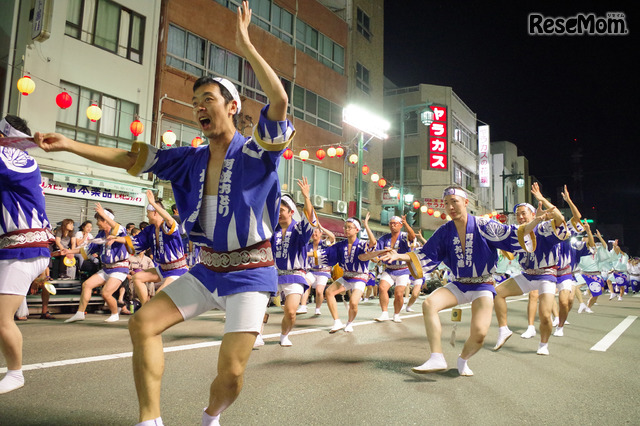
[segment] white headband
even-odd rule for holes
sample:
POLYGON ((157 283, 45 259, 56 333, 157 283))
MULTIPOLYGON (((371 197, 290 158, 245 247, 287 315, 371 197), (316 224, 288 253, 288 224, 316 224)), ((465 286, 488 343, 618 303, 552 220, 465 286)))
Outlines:
POLYGON ((105 216, 109 217, 112 220, 114 220, 115 216, 110 212, 108 210, 104 209, 103 211, 105 216))
POLYGON ((295 214, 297 211, 296 205, 294 201, 289 194, 283 194, 281 197, 281 202, 285 203, 295 214))
POLYGON ((19 131, 12 126, 3 118, 0 122, 0 132, 1 132, 7 137, 24 137, 29 138, 30 136, 26 134, 19 131))
POLYGON ((536 210, 533 205, 532 205, 528 203, 520 203, 514 206, 514 213, 516 213, 517 208, 522 206, 526 207, 534 214, 536 214, 536 210))
POLYGON ((466 192, 463 190, 459 188, 446 188, 443 193, 443 198, 444 198, 448 195, 456 195, 466 199, 468 198, 466 192))
POLYGON ((234 84, 230 81, 226 79, 217 77, 219 78, 213 78, 213 80, 223 85, 230 93, 237 104, 237 110, 236 114, 240 113, 241 109, 241 102, 239 94, 234 84))
POLYGON ((147 211, 156 211, 156 209, 150 204, 148 204, 146 208, 147 211))
POLYGON ((349 222, 353 224, 359 232, 361 229, 361 227, 360 222, 353 218, 349 218, 345 220, 347 221, 345 222, 349 222))
POLYGON ((393 222, 397 222, 401 223, 403 222, 401 217, 397 216, 393 216, 389 219, 389 223, 393 222))

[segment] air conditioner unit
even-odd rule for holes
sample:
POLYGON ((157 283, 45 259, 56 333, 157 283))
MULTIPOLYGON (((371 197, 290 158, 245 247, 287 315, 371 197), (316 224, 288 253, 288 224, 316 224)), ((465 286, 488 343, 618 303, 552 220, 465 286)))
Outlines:
POLYGON ((313 195, 311 198, 313 206, 317 208, 323 208, 324 206, 324 201, 325 201, 324 197, 323 197, 319 195, 313 195))
POLYGON ((333 213, 336 213, 347 214, 348 204, 346 201, 342 200, 337 200, 333 201, 333 213))
POLYGON ((296 203, 297 204, 304 204, 304 197, 301 191, 296 191, 294 194, 294 200, 296 203))

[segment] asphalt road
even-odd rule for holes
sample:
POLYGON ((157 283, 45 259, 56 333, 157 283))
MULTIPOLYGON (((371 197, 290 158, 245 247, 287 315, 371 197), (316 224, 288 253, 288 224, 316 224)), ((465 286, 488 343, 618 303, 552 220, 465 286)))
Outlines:
MULTIPOLYGON (((491 425, 502 424, 597 425, 640 424, 640 380, 638 376, 640 321, 634 319, 640 312, 640 297, 626 297, 623 302, 611 301, 604 294, 592 314, 578 314, 575 305, 563 337, 550 337, 550 357, 537 356, 538 336, 529 340, 518 337, 526 329, 526 301, 515 298, 509 302, 509 323, 515 334, 498 353, 491 350, 498 334, 495 318, 484 348, 468 362, 476 376, 459 377, 454 363, 468 334, 470 311, 465 309, 456 333, 455 348, 449 344, 452 327, 449 311, 441 313, 445 354, 450 370, 426 375, 412 374, 410 367, 422 364, 429 356, 419 302, 414 314, 403 313, 403 323, 371 321, 380 312, 377 300, 361 304, 354 333, 327 333, 332 323, 325 304, 322 316, 300 315, 291 337, 293 347, 279 347, 279 326, 282 316, 279 308, 270 307, 271 318, 265 330, 266 345, 253 352, 245 377, 245 386, 238 400, 222 415, 222 425, 417 425, 430 424, 491 425), (590 350, 623 321, 630 325, 605 351, 590 350)), ((137 403, 131 371, 130 345, 125 318, 114 324, 103 323, 106 315, 90 314, 84 323, 62 324, 69 315, 60 315, 53 321, 34 319, 19 324, 24 336, 25 387, 0 396, 0 425, 133 425, 137 419, 137 403)), ((223 312, 214 311, 170 329, 165 335, 166 361, 162 396, 163 418, 165 425, 200 425, 201 410, 207 405, 209 385, 215 374, 218 351, 223 325, 223 312)), ((6 371, 4 360, 0 358, 0 374, 6 371)), ((340 302, 341 316, 344 322, 347 313, 340 302)))

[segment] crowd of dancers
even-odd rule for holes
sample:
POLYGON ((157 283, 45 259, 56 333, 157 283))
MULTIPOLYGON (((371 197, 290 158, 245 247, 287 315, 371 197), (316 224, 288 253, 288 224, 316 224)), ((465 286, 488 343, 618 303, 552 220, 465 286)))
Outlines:
MULTIPOLYGON (((452 218, 425 241, 399 215, 390 219, 390 232, 377 239, 369 226, 369 215, 344 221, 345 239, 339 241, 323 227, 310 202, 310 185, 304 177, 297 183, 305 200, 298 222, 294 217, 299 208, 290 196, 281 193, 276 170, 281 155, 296 133, 287 116, 288 98, 278 76, 252 45, 248 31, 251 15, 247 0, 238 8, 236 46, 252 67, 270 103, 263 108, 251 138, 236 132, 236 120, 243 105, 234 84, 224 78, 201 77, 193 84, 193 113, 210 145, 163 150, 136 141, 130 151, 79 143, 57 133, 35 133, 34 140, 43 151, 68 151, 92 161, 125 169, 132 175, 151 173, 171 182, 180 218, 173 217, 148 191, 148 226, 138 233, 128 233, 111 210, 95 205, 98 234, 75 247, 59 246, 58 256, 98 257, 103 267, 83 282, 81 302, 68 323, 84 320, 87 303, 98 286, 110 311, 108 323, 119 320, 117 290, 128 274, 142 306, 127 323, 133 346, 133 370, 139 405, 139 425, 162 425, 160 395, 164 359, 161 333, 174 325, 212 309, 225 310, 226 316, 217 370, 202 417, 202 425, 219 425, 220 414, 235 401, 243 385, 243 375, 254 345, 260 345, 260 335, 271 296, 279 293, 284 299, 280 344, 284 347, 293 346, 289 334, 311 287, 316 293, 316 314, 320 314, 323 296, 333 320, 328 333, 352 332, 361 298, 368 295, 367 283, 378 282, 381 313, 375 320, 401 322, 401 310, 411 311, 426 276, 446 266, 448 282, 423 300, 422 309, 430 357, 413 372, 426 373, 448 369, 442 348, 440 310, 471 303, 470 333, 455 364, 461 376, 472 376, 468 361, 483 345, 495 311, 499 327, 495 351, 503 347, 512 335, 507 322, 507 296, 530 294, 530 325, 539 306, 540 355, 548 355, 555 296, 558 292, 557 336, 561 336, 580 284, 587 284, 590 297, 577 312, 591 312, 605 285, 622 300, 627 287, 637 292, 640 270, 637 259, 630 259, 614 240, 610 249, 598 231, 598 243, 565 188, 562 195, 573 215, 567 219, 543 197, 535 183, 531 190, 539 205, 519 204, 513 209, 518 223, 511 225, 467 214, 468 194, 457 185, 444 189, 445 212, 452 218), (181 233, 200 249, 197 262, 189 268, 181 233), (350 292, 346 323, 339 318, 336 295, 350 292), (154 264, 143 267, 138 254, 150 248, 154 264), (150 300, 147 283, 161 286, 150 300), (389 313, 389 290, 394 287, 393 315, 389 313), (404 306, 405 289, 413 285, 410 301, 404 306)), ((49 267, 49 245, 56 241, 48 223, 38 164, 26 151, 0 144, 0 201, 4 213, 0 217, 0 338, 8 372, 0 382, 0 394, 22 387, 22 336, 13 318, 31 285, 49 267)), ((2 137, 29 138, 31 133, 23 119, 9 115, 0 122, 2 137)), ((73 230, 63 226, 63 239, 73 230)), ((533 327, 522 337, 534 337, 533 327)))

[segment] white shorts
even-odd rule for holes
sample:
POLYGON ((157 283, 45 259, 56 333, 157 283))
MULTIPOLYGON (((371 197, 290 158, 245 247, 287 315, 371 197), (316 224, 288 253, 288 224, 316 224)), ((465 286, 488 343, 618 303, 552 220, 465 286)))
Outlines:
POLYGON ((212 309, 218 309, 226 312, 226 317, 224 333, 239 332, 260 332, 263 319, 270 296, 270 292, 245 292, 233 294, 226 296, 218 296, 217 289, 213 294, 197 279, 191 273, 186 273, 161 291, 168 295, 179 310, 185 320, 192 318, 212 309))
POLYGON ((364 292, 366 285, 366 283, 362 281, 358 280, 352 281, 354 282, 349 282, 345 280, 341 277, 336 281, 335 282, 343 286, 347 291, 352 290, 359 290, 363 292, 364 292))
POLYGON ((278 293, 280 294, 284 294, 285 298, 292 294, 300 294, 300 295, 304 294, 304 287, 302 284, 296 283, 288 283, 286 284, 278 284, 278 293))
POLYGON ((538 290, 540 294, 545 294, 549 293, 555 295, 556 289, 556 283, 552 281, 546 280, 534 280, 530 281, 521 274, 519 274, 512 277, 520 288, 523 294, 529 293, 531 291, 538 290))
POLYGON ((27 259, 4 259, 0 260, 0 294, 8 294, 26 296, 33 281, 48 267, 50 258, 46 257, 38 257, 27 259))
POLYGON ((457 298, 458 305, 466 303, 470 303, 477 299, 481 297, 490 297, 493 301, 494 295, 490 290, 471 291, 463 292, 453 283, 448 284, 443 287, 450 291, 457 298))
POLYGON ((308 272, 306 276, 307 276, 307 280, 310 285, 310 287, 315 289, 318 286, 326 286, 327 283, 329 279, 329 277, 322 275, 316 275, 312 273, 308 272))
POLYGON ((113 278, 118 280, 122 282, 127 278, 127 274, 122 272, 115 272, 108 274, 103 269, 99 271, 94 275, 97 275, 103 280, 106 282, 109 278, 113 278))
POLYGON ((572 287, 577 284, 574 280, 564 280, 564 281, 556 283, 556 288, 558 292, 563 291, 571 291, 572 287))
POLYGON ((380 275, 380 281, 384 281, 383 280, 392 285, 395 283, 396 287, 409 285, 411 282, 411 274, 397 275, 392 275, 385 271, 380 275))

